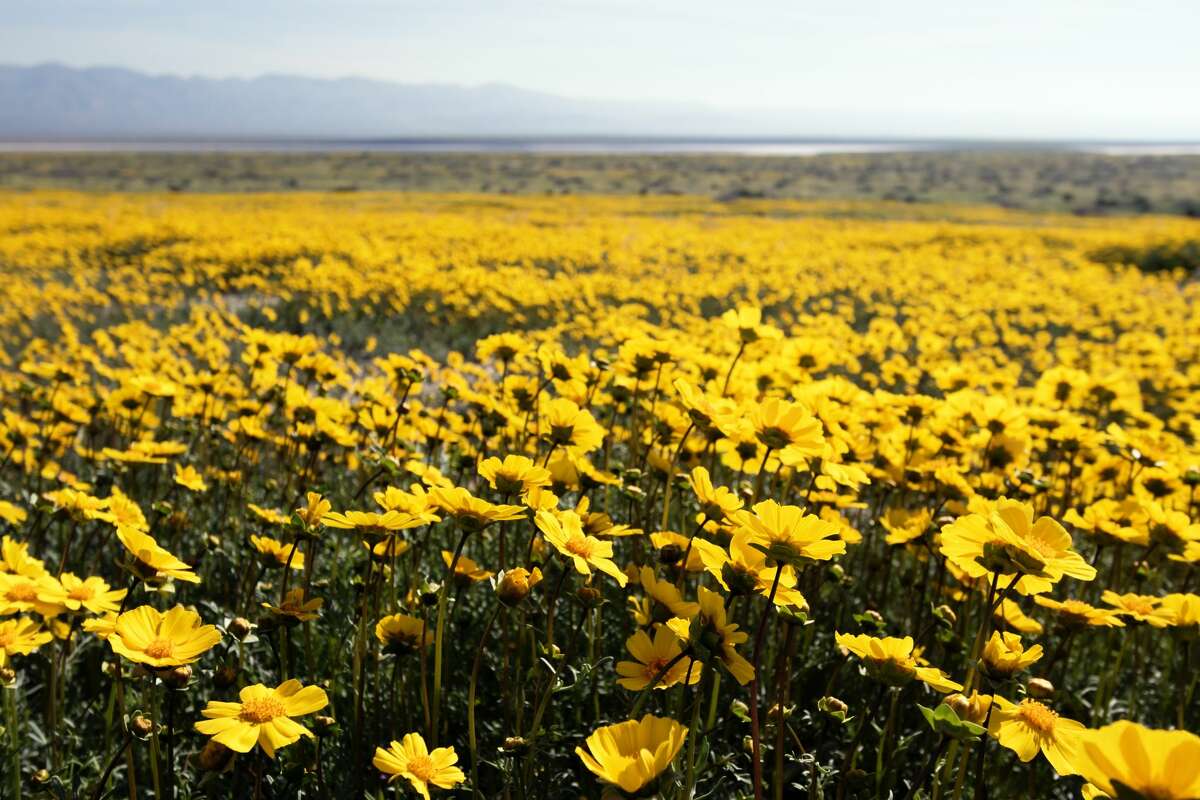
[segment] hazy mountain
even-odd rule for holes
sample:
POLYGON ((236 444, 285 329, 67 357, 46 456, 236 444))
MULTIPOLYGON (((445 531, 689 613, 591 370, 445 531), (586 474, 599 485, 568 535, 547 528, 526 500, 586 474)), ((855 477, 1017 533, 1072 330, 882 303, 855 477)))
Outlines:
POLYGON ((698 106, 674 106, 578 100, 497 84, 470 87, 434 84, 406 84, 357 78, 319 79, 271 74, 251 79, 219 79, 150 75, 122 68, 74 68, 53 63, 35 66, 0 66, 0 137, 68 139, 74 137, 365 137, 653 134, 731 134, 747 130, 746 120, 698 106))

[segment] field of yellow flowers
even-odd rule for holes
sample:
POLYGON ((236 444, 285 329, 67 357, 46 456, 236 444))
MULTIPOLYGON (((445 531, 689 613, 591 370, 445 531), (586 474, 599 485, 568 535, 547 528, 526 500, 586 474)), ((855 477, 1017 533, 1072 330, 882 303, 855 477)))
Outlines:
POLYGON ((39 192, 0 194, 0 726, 0 797, 107 798, 715 798, 1084 798, 1195 800, 1200 796, 1200 585, 1200 286, 1183 275, 1096 262, 1095 255, 1200 239, 1200 222, 1164 218, 1078 219, 979 208, 685 198, 543 198, 425 194, 112 195, 39 192))

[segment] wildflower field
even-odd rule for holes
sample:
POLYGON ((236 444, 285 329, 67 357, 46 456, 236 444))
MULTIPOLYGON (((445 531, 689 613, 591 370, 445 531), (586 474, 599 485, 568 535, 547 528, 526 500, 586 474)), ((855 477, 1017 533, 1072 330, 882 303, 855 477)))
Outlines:
POLYGON ((1166 217, 1080 218, 981 207, 656 197, 525 197, 455 194, 111 194, 36 191, 0 193, 0 797, 9 798, 685 798, 1200 799, 1200 581, 1200 287, 1170 260, 1200 240, 1200 221, 1166 217), (1155 272, 1124 263, 1160 253, 1155 272))

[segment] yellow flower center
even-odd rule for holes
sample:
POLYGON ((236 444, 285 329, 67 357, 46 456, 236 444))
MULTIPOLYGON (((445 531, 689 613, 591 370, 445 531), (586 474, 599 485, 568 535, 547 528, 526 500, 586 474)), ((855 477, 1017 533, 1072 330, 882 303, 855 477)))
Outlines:
POLYGON ((25 583, 16 585, 9 589, 6 596, 10 601, 21 602, 31 602, 35 600, 37 596, 37 591, 33 584, 27 582, 25 583))
POLYGON ((174 644, 170 639, 158 638, 151 641, 145 648, 145 653, 152 658, 161 659, 169 658, 173 652, 174 644))
POLYGON ((243 721, 260 724, 268 722, 277 717, 286 716, 286 712, 281 701, 272 695, 266 697, 250 699, 242 704, 242 709, 239 715, 243 721))
POLYGON ((426 755, 418 755, 409 760, 407 764, 407 771, 420 780, 424 782, 428 782, 435 776, 435 768, 432 759, 426 755))
POLYGON ((1126 606, 1128 610, 1136 614, 1145 616, 1154 613, 1154 604, 1144 600, 1136 599, 1126 602, 1126 606))
POLYGON ((587 559, 591 558, 594 548, 593 543, 582 537, 570 539, 566 542, 565 547, 568 551, 574 555, 587 559))
POLYGON ((1048 735, 1053 733, 1059 715, 1039 702, 1026 700, 1022 702, 1018 710, 1019 717, 1026 725, 1038 733, 1044 735, 1048 735))
POLYGON ((652 680, 658 676, 668 662, 668 659, 660 658, 656 658, 645 664, 645 674, 648 679, 652 680))
POLYGON ((0 631, 0 650, 5 649, 15 641, 16 637, 15 631, 0 631))
POLYGON ((93 589, 86 585, 80 585, 70 591, 69 598, 77 601, 84 602, 92 599, 95 593, 93 589))
POLYGON ((1052 556, 1056 555, 1058 551, 1051 543, 1035 538, 1028 538, 1025 541, 1028 546, 1042 556, 1052 556))

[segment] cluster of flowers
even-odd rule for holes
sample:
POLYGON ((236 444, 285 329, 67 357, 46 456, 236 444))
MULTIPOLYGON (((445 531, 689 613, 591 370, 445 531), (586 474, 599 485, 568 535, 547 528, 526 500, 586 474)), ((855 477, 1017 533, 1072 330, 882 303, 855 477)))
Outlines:
POLYGON ((1086 263, 1084 251, 1115 234, 1090 222, 1055 232, 964 221, 953 225, 686 219, 633 225, 628 201, 512 202, 503 213, 438 197, 392 221, 371 197, 316 211, 278 198, 253 213, 288 223, 252 248, 237 214, 199 221, 214 199, 181 200, 160 220, 132 199, 110 199, 124 237, 108 239, 75 197, 25 208, 7 198, 5 269, 26 294, 0 315, 0 672, 8 794, 82 775, 90 791, 156 795, 229 791, 371 789, 379 776, 428 798, 432 787, 516 798, 587 792, 598 778, 610 796, 901 796, 1022 795, 1197 800, 1200 784, 1196 664, 1200 597, 1191 591, 1200 563, 1200 360, 1196 289, 1086 263), (433 322, 420 349, 384 352, 389 310, 433 322), (827 255, 800 268, 782 262, 816 240, 863 269, 860 282, 827 255), (1030 283, 1013 298, 990 293, 996 271, 1030 283), (337 247, 329 231, 348 218, 361 238, 337 247), (378 332, 353 341, 364 297, 378 332), (630 269, 651 270, 658 257, 672 262, 639 286, 630 269), (462 334, 472 338, 470 355, 446 350, 462 334), (102 758, 85 759, 86 742, 102 742, 102 758), (652 240, 621 244, 627 227, 652 240), (722 293, 750 302, 714 307, 722 293), (879 282, 903 268, 904 286, 879 282), (601 221, 577 222, 580 204, 601 221))

